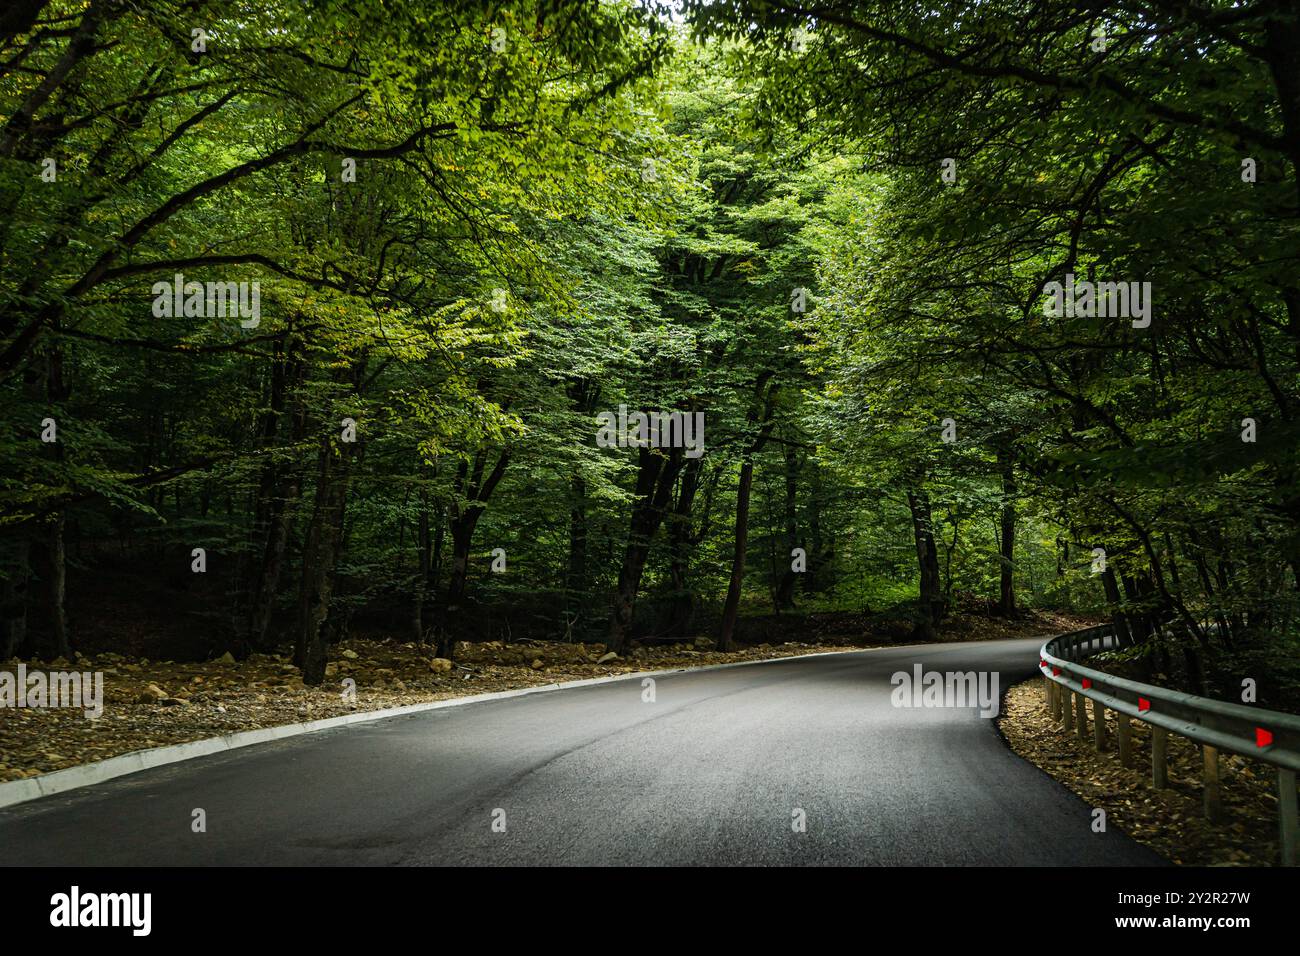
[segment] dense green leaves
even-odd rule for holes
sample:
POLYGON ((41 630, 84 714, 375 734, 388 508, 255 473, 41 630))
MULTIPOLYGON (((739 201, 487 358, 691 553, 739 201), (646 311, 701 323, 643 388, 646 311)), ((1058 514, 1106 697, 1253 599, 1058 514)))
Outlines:
MULTIPOLYGON (((304 667, 323 666, 323 647, 358 613, 399 636, 453 638, 525 630, 598 638, 610 635, 682 635, 711 626, 700 608, 908 605, 922 635, 963 599, 1112 605, 1147 631, 1177 621, 1197 648, 1291 633, 1300 557, 1300 287, 1296 272, 1300 151, 1298 17, 1266 4, 1078 4, 1045 0, 925 4, 720 2, 665 9, 619 2, 138 4, 50 2, 0 50, 0 379, 11 440, 0 447, 0 504, 9 584, 24 609, 55 605, 66 542, 79 552, 72 574, 89 573, 110 539, 141 555, 209 550, 230 602, 215 643, 244 651, 296 634, 304 667), (597 415, 621 408, 705 415, 704 456, 598 444, 597 415), (155 285, 181 273, 185 281, 258 283, 260 315, 155 310, 155 285), (1125 283, 1130 312, 1045 308, 1052 282, 1125 283), (1105 549, 1111 577, 1092 573, 1092 549, 1105 549), (507 554, 507 573, 490 572, 496 548, 507 554)), ((57 614, 30 632, 62 648, 57 614)))

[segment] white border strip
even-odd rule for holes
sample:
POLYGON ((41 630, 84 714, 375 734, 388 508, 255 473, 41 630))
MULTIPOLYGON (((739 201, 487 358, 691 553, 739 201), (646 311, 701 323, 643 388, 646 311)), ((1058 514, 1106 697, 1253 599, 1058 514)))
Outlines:
POLYGON ((31 778, 0 783, 0 808, 97 784, 114 778, 173 763, 270 741, 321 731, 335 727, 368 722, 443 708, 539 693, 649 677, 776 663, 811 657, 830 656, 890 648, 876 647, 798 655, 615 675, 527 687, 349 714, 314 721, 263 728, 128 753, 101 761, 68 768, 31 778))

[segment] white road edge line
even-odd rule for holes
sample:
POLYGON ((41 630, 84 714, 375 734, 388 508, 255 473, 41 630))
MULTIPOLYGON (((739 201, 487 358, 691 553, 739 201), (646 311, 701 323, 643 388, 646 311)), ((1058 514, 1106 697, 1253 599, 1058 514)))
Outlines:
POLYGON ((173 763, 261 743, 315 732, 341 726, 368 722, 443 708, 579 687, 675 674, 768 664, 804 658, 839 655, 897 648, 885 646, 785 656, 754 661, 745 661, 606 676, 481 694, 338 716, 314 721, 262 728, 184 743, 131 752, 101 761, 68 768, 31 778, 0 783, 0 808, 101 783, 114 778, 173 763))

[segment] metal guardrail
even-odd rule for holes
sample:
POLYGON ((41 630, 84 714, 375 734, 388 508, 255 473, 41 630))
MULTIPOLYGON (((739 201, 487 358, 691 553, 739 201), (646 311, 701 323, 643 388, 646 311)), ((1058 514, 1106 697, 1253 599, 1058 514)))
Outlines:
POLYGON ((1116 720, 1119 758, 1123 766, 1132 766, 1131 720, 1135 719, 1152 726, 1152 783, 1158 790, 1167 787, 1167 748, 1169 732, 1189 739, 1203 747, 1204 814, 1211 820, 1223 819, 1218 754, 1223 750, 1277 766, 1282 864, 1297 865, 1297 845, 1300 840, 1300 814, 1297 809, 1297 773, 1300 769, 1300 716, 1196 696, 1114 676, 1079 663, 1086 657, 1117 645, 1111 625, 1104 625, 1052 637, 1041 648, 1040 670, 1048 679, 1047 707, 1067 732, 1073 730, 1086 740, 1090 723, 1085 699, 1092 699, 1092 735, 1098 752, 1109 750, 1104 711, 1111 710, 1116 720))

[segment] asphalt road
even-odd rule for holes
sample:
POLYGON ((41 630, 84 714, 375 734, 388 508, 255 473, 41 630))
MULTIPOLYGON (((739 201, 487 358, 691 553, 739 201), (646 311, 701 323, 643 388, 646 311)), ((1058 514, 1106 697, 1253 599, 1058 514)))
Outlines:
POLYGON ((0 810, 0 865, 452 865, 456 864, 1009 865, 1158 865, 1162 859, 1117 832, 1092 833, 1090 807, 1006 747, 993 721, 968 708, 899 708, 891 704, 891 675, 920 663, 928 671, 998 671, 1002 690, 1034 671, 1040 639, 891 648, 676 674, 657 678, 655 702, 645 703, 640 681, 623 681, 448 708, 291 738, 146 771, 82 790, 0 810), (206 810, 207 832, 192 832, 192 811, 206 810), (806 829, 795 833, 796 810, 802 810, 806 829))

